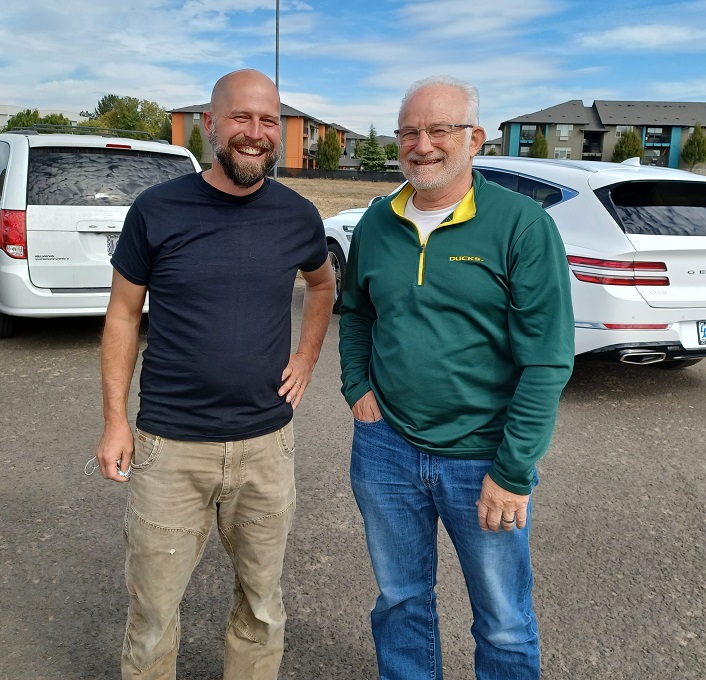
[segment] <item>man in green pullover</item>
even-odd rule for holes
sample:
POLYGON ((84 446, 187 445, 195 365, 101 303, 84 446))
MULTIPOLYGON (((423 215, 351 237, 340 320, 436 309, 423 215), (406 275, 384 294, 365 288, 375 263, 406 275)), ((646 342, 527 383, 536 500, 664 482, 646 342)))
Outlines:
POLYGON ((472 157, 481 149, 486 134, 478 124, 478 92, 473 86, 445 75, 414 83, 403 99, 399 115, 400 166, 409 182, 395 195, 373 205, 359 222, 351 243, 340 325, 342 390, 355 419, 351 467, 351 484, 365 524, 367 543, 380 592, 371 619, 381 680, 441 680, 442 667, 435 593, 438 519, 442 520, 458 553, 472 605, 476 677, 480 680, 537 680, 540 674, 539 641, 531 594, 533 580, 529 552, 531 493, 537 481, 535 464, 549 446, 561 392, 572 371, 574 327, 565 250, 552 218, 532 200, 487 181, 472 169, 472 157))

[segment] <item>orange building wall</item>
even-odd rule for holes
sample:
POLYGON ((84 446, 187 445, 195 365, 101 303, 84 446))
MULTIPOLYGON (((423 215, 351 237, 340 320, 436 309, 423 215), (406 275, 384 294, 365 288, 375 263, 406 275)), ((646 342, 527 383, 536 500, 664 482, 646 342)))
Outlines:
POLYGON ((303 137, 304 131, 302 118, 288 117, 287 121, 286 142, 286 153, 284 167, 297 168, 302 168, 303 158, 303 137))
POLYGON ((186 146, 184 123, 184 113, 172 113, 172 144, 186 146))

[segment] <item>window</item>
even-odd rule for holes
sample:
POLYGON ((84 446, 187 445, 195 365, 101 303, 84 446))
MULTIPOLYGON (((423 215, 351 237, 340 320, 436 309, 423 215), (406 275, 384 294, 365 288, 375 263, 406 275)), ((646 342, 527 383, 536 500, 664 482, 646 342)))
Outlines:
POLYGON ((651 181, 636 181, 623 183, 600 189, 595 192, 603 202, 607 200, 612 202, 624 230, 628 234, 683 236, 706 236, 706 195, 701 182, 651 181))
POLYGON ((3 191, 9 159, 9 154, 10 148, 9 144, 4 142, 0 142, 0 200, 2 197, 3 191))
POLYGON ((486 180, 491 181, 513 191, 517 191, 518 183, 518 175, 502 171, 480 168, 479 172, 483 175, 486 180))
POLYGON ((201 114, 199 113, 194 113, 193 116, 193 120, 195 121, 199 121, 201 117, 201 114))
POLYGON ((523 194, 531 198, 542 207, 546 208, 561 201, 563 197, 562 190, 556 186, 531 178, 504 171, 482 168, 477 169, 483 175, 486 180, 494 182, 506 188, 523 194))
POLYGON ((616 137, 619 138, 625 133, 633 130, 633 126, 616 126, 616 137))
POLYGON ((524 124, 521 126, 520 137, 521 141, 533 141, 536 135, 537 131, 537 125, 528 125, 524 124))
POLYGON ((571 147, 556 147, 554 151, 554 159, 571 159, 571 147))
POLYGON ((664 128, 660 127, 649 127, 646 129, 645 140, 645 144, 667 144, 669 141, 669 135, 664 132, 664 128))
POLYGON ((557 124, 557 136, 560 140, 564 141, 568 140, 573 130, 573 124, 557 124))
POLYGON ((33 205, 122 206, 131 204, 142 191, 153 185, 195 171, 189 157, 179 155, 141 151, 83 147, 35 147, 30 150, 27 190, 27 203, 33 205))
POLYGON ((523 194, 531 198, 542 207, 545 208, 555 204, 562 200, 562 193, 560 189, 552 185, 527 177, 520 176, 518 179, 518 191, 523 194))

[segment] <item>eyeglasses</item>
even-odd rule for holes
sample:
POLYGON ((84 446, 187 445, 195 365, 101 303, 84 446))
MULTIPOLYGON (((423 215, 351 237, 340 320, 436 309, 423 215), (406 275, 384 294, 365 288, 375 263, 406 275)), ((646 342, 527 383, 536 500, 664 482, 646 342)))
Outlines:
POLYGON ((394 131, 401 145, 415 145, 417 142, 422 131, 425 131, 431 142, 439 142, 445 140, 455 129, 465 129, 477 127, 471 124, 436 124, 425 128, 411 128, 413 127, 402 128, 394 131))

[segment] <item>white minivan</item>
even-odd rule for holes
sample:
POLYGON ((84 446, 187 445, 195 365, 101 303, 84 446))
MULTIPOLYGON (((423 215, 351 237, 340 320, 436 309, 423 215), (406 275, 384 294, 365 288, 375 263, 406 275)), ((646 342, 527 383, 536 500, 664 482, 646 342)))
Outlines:
POLYGON ((116 137, 116 130, 100 134, 78 134, 83 128, 69 128, 68 133, 44 134, 32 129, 14 130, 0 135, 0 339, 12 335, 16 317, 48 317, 104 315, 109 300, 112 272, 110 261, 128 209, 136 197, 146 188, 187 173, 200 171, 199 163, 187 149, 154 140, 116 137))

